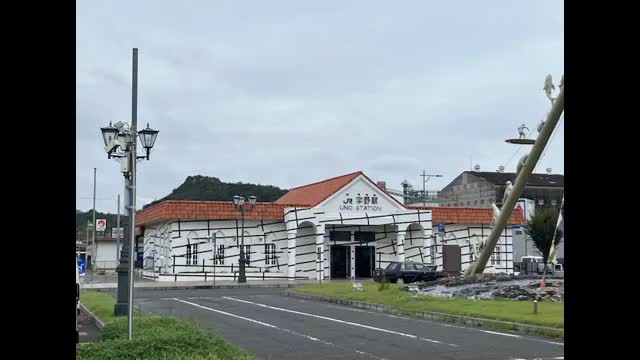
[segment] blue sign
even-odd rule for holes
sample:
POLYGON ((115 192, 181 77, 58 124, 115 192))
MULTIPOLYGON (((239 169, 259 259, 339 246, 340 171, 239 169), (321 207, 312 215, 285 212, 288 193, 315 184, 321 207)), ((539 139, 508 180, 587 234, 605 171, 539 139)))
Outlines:
POLYGON ((443 223, 439 223, 438 226, 438 232, 440 233, 444 233, 445 231, 445 225, 443 223))
POLYGON ((85 274, 85 259, 84 257, 80 257, 79 259, 78 257, 77 263, 79 274, 85 274))

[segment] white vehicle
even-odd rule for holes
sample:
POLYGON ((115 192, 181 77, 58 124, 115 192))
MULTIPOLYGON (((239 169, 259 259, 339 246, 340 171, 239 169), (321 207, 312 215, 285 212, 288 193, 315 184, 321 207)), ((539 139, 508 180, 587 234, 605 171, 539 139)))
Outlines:
POLYGON ((79 308, 80 286, 80 280, 78 267, 77 258, 76 259, 75 267, 76 281, 76 343, 79 343, 79 335, 78 322, 79 308))
POLYGON ((522 256, 520 261, 524 263, 526 262, 537 263, 543 263, 543 257, 539 256, 522 256))

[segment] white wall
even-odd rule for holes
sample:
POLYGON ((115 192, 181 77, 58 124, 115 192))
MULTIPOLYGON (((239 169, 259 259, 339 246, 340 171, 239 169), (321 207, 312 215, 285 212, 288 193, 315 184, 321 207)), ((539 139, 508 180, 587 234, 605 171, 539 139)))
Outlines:
MULTIPOLYGON (((239 245, 241 241, 241 221, 231 220, 177 220, 150 225, 145 228, 145 268, 150 271, 155 260, 155 274, 194 274, 199 273, 202 277, 204 260, 204 271, 208 273, 216 273, 233 277, 233 272, 237 276, 239 260, 239 245), (214 255, 218 254, 220 244, 224 247, 224 258, 220 260, 214 259, 214 255), (191 249, 191 255, 189 261, 187 257, 187 249, 191 249), (215 243, 209 240, 209 236, 215 236, 215 243)), ((244 229, 244 242, 250 251, 248 255, 250 262, 246 268, 246 273, 265 273, 265 277, 286 274, 286 253, 287 237, 284 223, 276 220, 245 220, 244 229), (267 264, 265 252, 265 244, 275 244, 277 259, 276 264, 267 264)))
POLYGON ((103 269, 108 270, 116 268, 118 264, 116 251, 117 245, 116 241, 111 242, 103 241, 97 241, 96 266, 99 269, 103 269))
MULTIPOLYGON (((477 259, 477 246, 481 240, 486 240, 490 232, 490 225, 470 224, 445 224, 445 234, 438 233, 438 228, 437 223, 434 223, 433 232, 437 242, 437 252, 431 260, 441 269, 442 267, 442 254, 443 234, 446 241, 443 244, 450 245, 457 245, 461 247, 462 265, 462 272, 468 267, 471 261, 477 259), (470 244, 472 248, 470 254, 470 244), (475 257, 472 256, 475 252, 475 257)), ((485 268, 485 273, 513 273, 513 262, 512 229, 508 227, 501 235, 497 242, 496 249, 499 247, 500 251, 493 251, 497 255, 492 257, 496 263, 493 263, 490 258, 485 268)))
MULTIPOLYGON (((204 258, 208 279, 212 276, 214 269, 213 255, 217 253, 217 246, 224 245, 224 256, 223 263, 214 265, 219 280, 224 279, 231 280, 238 271, 239 249, 237 245, 241 240, 235 237, 240 234, 240 221, 230 220, 199 220, 195 221, 175 220, 146 226, 144 235, 145 269, 150 272, 155 262, 155 273, 168 275, 179 274, 196 279, 196 275, 203 277, 202 264, 204 258), (186 251, 188 243, 198 245, 197 264, 187 264, 186 251), (212 234, 216 235, 216 250, 206 238, 212 234)), ((245 244, 251 246, 250 263, 246 270, 248 274, 271 276, 283 278, 287 276, 287 233, 285 223, 281 221, 269 220, 245 220, 245 244), (277 264, 266 264, 265 243, 276 245, 277 264)), ((367 245, 375 246, 375 267, 386 267, 390 261, 398 261, 398 247, 396 229, 393 225, 350 226, 328 225, 324 228, 324 278, 330 278, 330 248, 335 244, 330 239, 330 231, 374 231, 376 241, 367 245)), ((436 264, 442 270, 442 242, 441 235, 437 233, 437 224, 433 224, 431 231, 437 236, 437 253, 432 254, 433 246, 424 248, 425 231, 415 224, 410 226, 406 233, 404 242, 405 260, 436 264)), ((314 227, 305 228, 311 223, 302 221, 296 237, 296 277, 315 278, 317 268, 316 239, 314 227)), ((462 263, 462 270, 466 269, 471 259, 469 252, 469 239, 474 247, 482 238, 486 238, 490 231, 488 225, 456 224, 445 224, 447 243, 461 245, 462 263)), ((486 272, 501 272, 512 273, 513 261, 511 238, 511 229, 507 229, 507 237, 501 236, 497 245, 501 247, 500 262, 492 265, 491 261, 487 264, 486 272)), ((342 243, 338 242, 334 245, 356 245, 350 241, 342 243)), ((433 238, 429 236, 427 244, 432 246, 433 238)))

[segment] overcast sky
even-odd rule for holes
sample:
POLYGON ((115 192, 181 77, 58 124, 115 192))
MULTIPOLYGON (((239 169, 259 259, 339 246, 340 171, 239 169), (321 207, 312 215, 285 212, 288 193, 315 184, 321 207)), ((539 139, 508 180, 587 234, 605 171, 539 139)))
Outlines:
MULTIPOLYGON (((440 189, 472 164, 480 164, 481 170, 494 171, 501 165, 514 172, 517 160, 527 149, 505 143, 504 139, 517 136, 517 127, 524 123, 533 131, 551 107, 542 90, 546 74, 552 74, 556 85, 564 71, 564 9, 562 1, 336 1, 114 1, 77 1, 76 44, 76 208, 92 209, 93 167, 97 168, 97 210, 116 212, 116 196, 123 193, 123 180, 116 162, 106 158, 99 128, 113 121, 131 121, 131 48, 139 47, 139 128, 147 124, 160 131, 151 159, 138 164, 138 207, 168 194, 191 175, 215 176, 226 182, 251 182, 289 188, 362 169, 373 180, 385 180, 390 188, 400 189, 403 178, 421 189, 421 170, 444 175, 427 183, 429 189, 440 189)), ((536 171, 552 168, 554 173, 564 173, 564 122, 562 118, 536 171)))

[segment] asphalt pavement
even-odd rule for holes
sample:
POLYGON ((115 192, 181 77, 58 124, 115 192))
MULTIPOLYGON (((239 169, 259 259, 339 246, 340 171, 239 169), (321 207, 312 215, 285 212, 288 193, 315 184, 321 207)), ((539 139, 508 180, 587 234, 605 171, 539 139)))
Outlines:
POLYGON ((310 301, 282 296, 283 289, 240 288, 236 289, 167 290, 158 291, 148 290, 136 292, 136 308, 149 312, 168 314, 196 320, 205 327, 219 334, 229 341, 255 354, 258 359, 401 359, 405 360, 416 359, 564 359, 564 345, 562 341, 543 337, 529 336, 511 332, 461 326, 445 323, 373 312, 322 302, 310 301))

